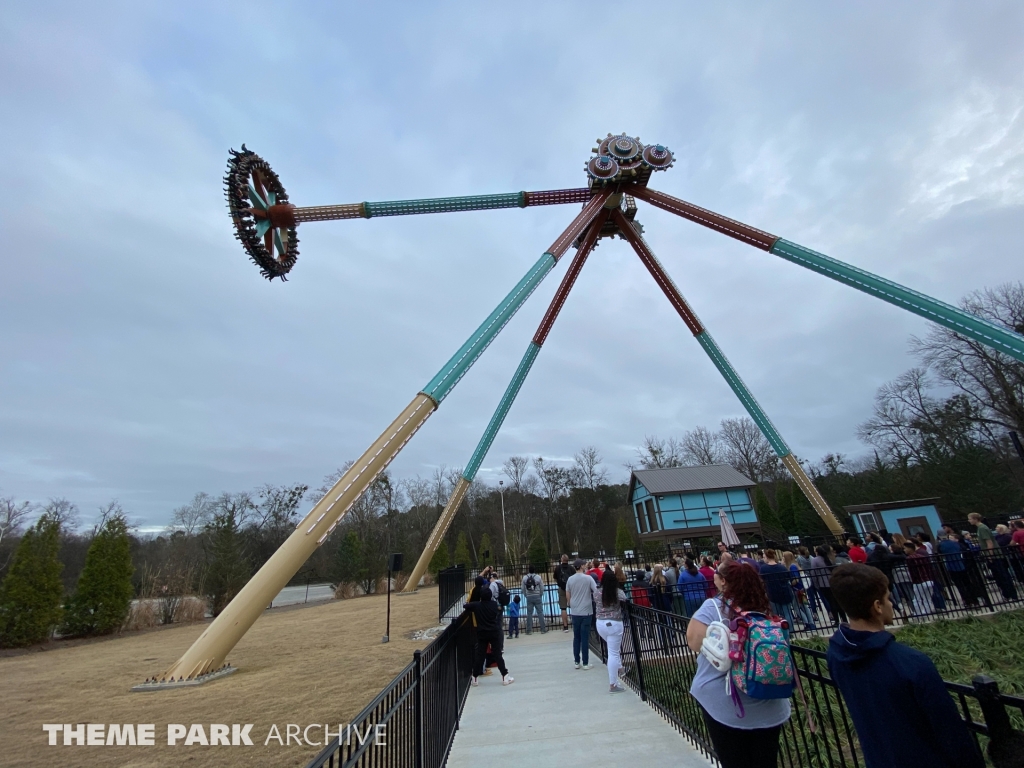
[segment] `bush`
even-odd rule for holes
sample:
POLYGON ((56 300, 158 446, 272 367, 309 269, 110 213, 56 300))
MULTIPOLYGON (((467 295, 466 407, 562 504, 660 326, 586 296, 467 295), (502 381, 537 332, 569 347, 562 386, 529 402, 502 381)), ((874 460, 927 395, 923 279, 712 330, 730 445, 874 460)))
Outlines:
POLYGON ((207 601, 201 597, 191 596, 184 596, 178 600, 173 617, 174 621, 180 623, 192 623, 205 620, 207 612, 207 601))
POLYGON ((106 634, 120 630, 129 614, 134 590, 132 583, 133 570, 127 522, 120 514, 111 516, 97 533, 89 547, 84 566, 74 594, 65 607, 64 621, 61 628, 61 634, 73 636, 106 634))
POLYGON ((57 522, 44 515, 22 538, 15 552, 8 574, 0 586, 0 646, 19 647, 45 641, 60 622, 63 587, 61 576, 62 565, 58 559, 60 527, 57 522))

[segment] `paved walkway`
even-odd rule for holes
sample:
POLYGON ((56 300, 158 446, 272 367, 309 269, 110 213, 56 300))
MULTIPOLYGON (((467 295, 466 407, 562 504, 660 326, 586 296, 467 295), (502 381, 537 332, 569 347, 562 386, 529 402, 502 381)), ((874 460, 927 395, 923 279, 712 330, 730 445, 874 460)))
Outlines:
POLYGON ((572 661, 572 633, 563 633, 559 628, 542 635, 536 630, 532 636, 505 641, 505 661, 516 682, 503 687, 497 669, 492 676, 480 678, 480 685, 470 691, 448 763, 449 768, 511 767, 528 764, 532 768, 590 764, 595 758, 603 765, 625 764, 668 765, 678 768, 706 768, 711 764, 692 747, 687 740, 630 689, 621 694, 608 694, 607 668, 591 653, 592 670, 575 670, 572 661))

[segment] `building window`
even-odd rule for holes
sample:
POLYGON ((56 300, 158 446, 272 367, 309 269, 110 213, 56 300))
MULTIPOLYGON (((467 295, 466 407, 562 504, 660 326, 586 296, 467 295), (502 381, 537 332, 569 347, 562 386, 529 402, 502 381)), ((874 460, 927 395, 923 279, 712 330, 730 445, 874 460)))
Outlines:
POLYGON ((651 532, 659 530, 658 529, 657 517, 653 500, 648 498, 645 503, 648 524, 651 532))
POLYGON ((637 518, 637 524, 640 533, 646 533, 647 529, 645 523, 645 518, 643 504, 641 503, 636 503, 635 507, 637 518))

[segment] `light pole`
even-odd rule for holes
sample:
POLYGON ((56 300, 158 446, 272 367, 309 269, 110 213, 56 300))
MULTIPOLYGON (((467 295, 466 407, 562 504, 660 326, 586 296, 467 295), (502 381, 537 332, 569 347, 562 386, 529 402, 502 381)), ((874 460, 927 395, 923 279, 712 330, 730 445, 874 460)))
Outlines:
POLYGON ((508 555, 507 532, 505 521, 505 512, 503 496, 504 489, 503 488, 503 481, 499 480, 499 491, 501 498, 502 521, 503 525, 503 535, 505 555, 505 561, 508 562, 508 555))

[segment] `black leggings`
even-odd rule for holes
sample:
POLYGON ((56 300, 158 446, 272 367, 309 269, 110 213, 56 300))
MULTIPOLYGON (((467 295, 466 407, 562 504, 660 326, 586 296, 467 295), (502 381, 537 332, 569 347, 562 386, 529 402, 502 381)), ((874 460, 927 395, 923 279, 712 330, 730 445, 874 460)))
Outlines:
POLYGON ((781 725, 769 728, 753 729, 737 729, 715 721, 702 707, 703 718, 722 768, 776 768, 781 725))
POLYGON ((830 614, 834 622, 837 621, 845 622, 848 620, 845 613, 834 597, 831 587, 818 587, 819 593, 823 599, 830 614))
POLYGON ((488 644, 491 647, 490 657, 497 665, 503 677, 508 673, 502 654, 503 644, 503 634, 501 630, 495 631, 483 631, 477 630, 477 643, 473 673, 473 677, 480 677, 483 673, 488 644))

